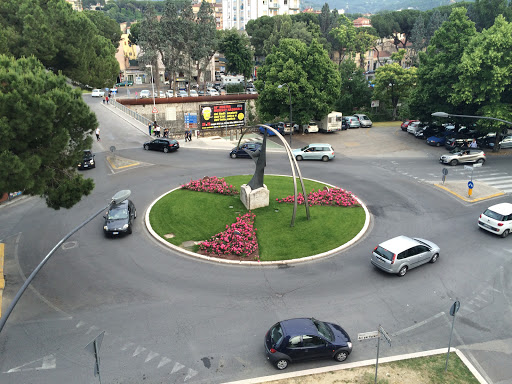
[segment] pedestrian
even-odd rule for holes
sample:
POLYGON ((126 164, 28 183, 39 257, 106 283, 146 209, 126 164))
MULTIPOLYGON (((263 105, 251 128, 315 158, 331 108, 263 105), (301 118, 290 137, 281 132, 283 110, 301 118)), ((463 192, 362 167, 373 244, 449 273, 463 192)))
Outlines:
POLYGON ((137 101, 138 97, 138 93, 139 92, 135 91, 135 98, 137 101))
POLYGON ((96 136, 97 140, 98 141, 102 140, 100 138, 100 128, 98 127, 95 131, 96 136))
POLYGON ((105 104, 105 96, 103 96, 103 104, 105 104))
POLYGON ((192 132, 189 128, 188 135, 188 140, 191 141, 192 141, 192 132))
POLYGON ((470 145, 470 148, 477 148, 478 146, 477 141, 476 143, 476 139, 473 139, 473 140, 470 145))
POLYGON ((185 142, 188 141, 190 132, 188 131, 190 130, 186 130, 185 133, 185 142))
POLYGON ((160 137, 160 126, 156 125, 155 130, 156 131, 155 135, 156 137, 160 137))
POLYGON ((109 102, 109 96, 106 96, 105 98, 106 102, 107 106, 109 102))
POLYGON ((149 134, 151 137, 152 133, 152 124, 150 123, 149 122, 148 127, 149 134))

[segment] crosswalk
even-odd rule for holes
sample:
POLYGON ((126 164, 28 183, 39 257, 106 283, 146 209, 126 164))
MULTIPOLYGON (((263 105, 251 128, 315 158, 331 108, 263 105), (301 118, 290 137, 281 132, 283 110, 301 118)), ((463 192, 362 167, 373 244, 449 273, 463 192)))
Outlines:
MULTIPOLYGON (((472 179, 475 182, 481 182, 498 189, 508 194, 512 194, 512 170, 510 173, 496 167, 484 165, 483 167, 470 170, 460 166, 454 167, 446 166, 448 171, 447 180, 456 181, 468 181, 472 179)), ((395 160, 385 161, 380 160, 372 162, 375 166, 389 170, 414 179, 419 182, 426 182, 441 181, 443 167, 437 164, 419 166, 406 161, 395 160)))

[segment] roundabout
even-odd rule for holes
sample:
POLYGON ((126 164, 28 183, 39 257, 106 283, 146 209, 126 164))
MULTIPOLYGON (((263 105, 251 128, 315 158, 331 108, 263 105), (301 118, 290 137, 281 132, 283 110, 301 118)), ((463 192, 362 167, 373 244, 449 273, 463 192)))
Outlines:
MULTIPOLYGON (((267 175, 266 179, 271 193, 271 202, 269 206, 253 210, 255 228, 254 238, 257 230, 258 243, 254 252, 240 254, 237 247, 235 252, 208 252, 202 244, 213 235, 217 242, 223 238, 221 246, 228 247, 230 242, 237 242, 242 249, 244 242, 243 235, 235 227, 233 235, 227 228, 238 217, 249 212, 240 201, 237 195, 237 189, 251 176, 239 176, 224 178, 234 192, 227 196, 216 193, 183 190, 183 186, 165 193, 152 202, 145 215, 145 224, 150 234, 161 243, 176 251, 205 260, 223 263, 261 266, 266 265, 286 264, 309 261, 325 257, 339 252, 356 243, 368 230, 370 223, 370 214, 365 204, 351 193, 333 185, 310 179, 306 180, 306 190, 312 190, 308 198, 312 215, 311 221, 299 214, 295 226, 290 228, 289 221, 292 209, 293 196, 287 195, 292 190, 290 177, 284 176, 267 175), (221 232, 225 227, 227 232, 221 232)), ((299 202, 304 206, 304 199, 299 195, 299 202)))

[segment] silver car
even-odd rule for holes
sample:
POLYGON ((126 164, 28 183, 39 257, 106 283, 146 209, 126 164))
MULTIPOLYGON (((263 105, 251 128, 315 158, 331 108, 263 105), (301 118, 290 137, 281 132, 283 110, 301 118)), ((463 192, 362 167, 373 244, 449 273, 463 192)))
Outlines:
POLYGON ((500 144, 500 148, 512 148, 512 135, 504 137, 502 141, 500 141, 499 146, 500 144))
POLYGON ((366 115, 362 114, 354 114, 355 117, 357 117, 360 123, 360 126, 364 128, 365 127, 371 128, 372 126, 372 122, 366 115))
POLYGON ((300 149, 296 149, 292 150, 292 152, 297 161, 306 160, 321 160, 325 162, 334 158, 335 156, 334 151, 331 145, 326 143, 314 143, 306 146, 300 149))
POLYGON ((478 163, 482 164, 486 162, 486 157, 485 153, 481 150, 475 149, 458 149, 458 148, 449 152, 449 154, 441 156, 439 161, 444 164, 449 164, 454 166, 460 163, 478 163))
POLYGON ((434 243, 424 239, 418 238, 412 238, 402 235, 386 241, 378 245, 374 250, 371 257, 371 263, 378 268, 386 272, 396 274, 399 276, 404 276, 408 270, 419 266, 428 262, 434 263, 439 259, 440 248, 434 243))

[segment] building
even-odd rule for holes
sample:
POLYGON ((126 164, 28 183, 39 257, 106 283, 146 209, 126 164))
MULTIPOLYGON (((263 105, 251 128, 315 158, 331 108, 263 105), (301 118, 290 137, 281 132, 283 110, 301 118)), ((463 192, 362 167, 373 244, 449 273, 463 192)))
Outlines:
POLYGON ((358 28, 363 27, 371 27, 371 20, 367 18, 363 17, 356 18, 353 22, 354 27, 358 28))
MULTIPOLYGON (((218 30, 222 30, 223 28, 222 5, 222 3, 209 0, 207 0, 211 5, 213 9, 216 25, 216 29, 218 30)), ((194 14, 197 14, 200 8, 201 2, 199 2, 192 5, 192 9, 194 14)))
POLYGON ((300 13, 300 0, 222 0, 223 20, 223 29, 230 29, 235 28, 238 30, 245 30, 246 23, 250 20, 254 20, 262 16, 290 15, 300 13))
POLYGON ((82 0, 66 0, 66 2, 72 5, 73 10, 78 11, 83 11, 82 0))

